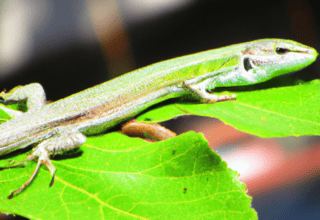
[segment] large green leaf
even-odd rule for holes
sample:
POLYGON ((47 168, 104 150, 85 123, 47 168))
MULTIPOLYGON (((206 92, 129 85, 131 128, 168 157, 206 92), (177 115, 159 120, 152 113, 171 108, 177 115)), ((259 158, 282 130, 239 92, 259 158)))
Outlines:
MULTIPOLYGON (((42 167, 32 184, 10 201, 6 198, 11 190, 19 188, 29 177, 35 166, 35 162, 29 162, 25 168, 17 168, 0 171, 0 208, 1 212, 15 213, 33 219, 247 219, 257 219, 257 214, 250 206, 251 198, 246 195, 245 185, 238 180, 238 174, 227 167, 226 163, 221 161, 221 157, 211 150, 202 134, 190 132, 165 141, 152 143, 136 138, 130 138, 119 133, 115 132, 104 135, 88 138, 86 143, 80 147, 80 155, 67 159, 54 160, 53 164, 57 168, 55 184, 49 188, 50 174, 46 168, 42 167)), ((25 157, 26 152, 15 156, 9 155, 0 162, 0 166, 4 166, 8 160, 20 160, 25 157)))
MULTIPOLYGON (((19 188, 29 177, 35 166, 35 162, 29 162, 25 168, 17 168, 0 171, 0 208, 1 212, 15 213, 33 219, 59 218, 63 219, 96 218, 112 219, 116 218, 171 219, 185 218, 190 219, 222 218, 231 219, 257 219, 257 215, 250 207, 251 198, 246 195, 244 184, 240 183, 235 172, 227 168, 226 163, 210 149, 202 135, 191 132, 163 142, 151 143, 139 139, 129 138, 118 133, 111 133, 106 135, 89 138, 85 144, 81 146, 81 154, 64 160, 60 159, 52 162, 57 169, 56 181, 53 187, 49 188, 50 174, 46 167, 42 168, 32 184, 20 194, 10 200, 6 198, 11 190, 19 188)), ((191 114, 216 117, 241 130, 264 137, 276 137, 294 135, 319 134, 319 80, 308 83, 304 83, 300 85, 272 88, 249 91, 231 91, 237 95, 236 101, 222 102, 213 104, 177 103, 158 107, 139 116, 139 120, 163 121, 184 114, 191 114)), ((0 166, 6 166, 9 159, 19 161, 25 159, 27 152, 2 156, 0 166)), ((0 109, 0 123, 9 120, 9 116, 0 109)))
POLYGON ((137 120, 153 121, 155 122, 164 121, 182 115, 188 114, 213 117, 220 119, 225 123, 231 125, 239 130, 262 137, 278 137, 308 135, 320 135, 320 80, 313 81, 292 86, 264 89, 264 90, 232 92, 237 95, 236 100, 232 101, 220 102, 212 104, 201 104, 186 102, 179 102, 159 107, 146 112, 138 117, 137 120))

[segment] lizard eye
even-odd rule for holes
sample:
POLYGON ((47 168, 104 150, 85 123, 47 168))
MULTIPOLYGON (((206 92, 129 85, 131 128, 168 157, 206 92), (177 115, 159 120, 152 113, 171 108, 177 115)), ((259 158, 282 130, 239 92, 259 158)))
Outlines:
POLYGON ((253 67, 252 66, 249 58, 244 58, 243 63, 244 68, 247 72, 248 71, 251 69, 253 69, 253 67))
POLYGON ((287 53, 291 50, 284 48, 280 47, 276 47, 276 52, 277 54, 282 55, 287 53))

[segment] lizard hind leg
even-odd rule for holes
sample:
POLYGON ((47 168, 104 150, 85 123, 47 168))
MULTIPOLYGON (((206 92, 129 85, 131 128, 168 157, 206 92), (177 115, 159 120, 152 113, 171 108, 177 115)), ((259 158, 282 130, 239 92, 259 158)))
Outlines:
POLYGON ((48 168, 52 176, 52 179, 49 186, 53 186, 55 174, 56 169, 52 163, 51 164, 50 155, 60 154, 68 150, 70 150, 80 146, 85 142, 86 138, 83 134, 78 131, 70 130, 72 131, 63 130, 58 133, 54 136, 40 143, 36 149, 31 153, 25 161, 19 162, 15 165, 10 167, 17 166, 30 160, 38 158, 38 161, 35 169, 31 176, 19 189, 12 191, 8 197, 9 200, 15 195, 16 195, 26 188, 32 181, 38 172, 40 165, 43 164, 48 168))
POLYGON ((18 86, 14 88, 8 92, 1 92, 0 95, 0 102, 4 104, 12 102, 19 102, 25 100, 27 103, 28 113, 34 112, 35 111, 46 105, 46 96, 43 87, 38 83, 33 83, 23 86, 18 86))

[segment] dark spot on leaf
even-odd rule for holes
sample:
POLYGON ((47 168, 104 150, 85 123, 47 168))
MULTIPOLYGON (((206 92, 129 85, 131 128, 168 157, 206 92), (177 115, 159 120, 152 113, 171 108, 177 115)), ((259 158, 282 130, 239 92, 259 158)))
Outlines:
POLYGON ((176 151, 176 149, 173 149, 172 151, 172 155, 175 155, 176 151))
POLYGON ((184 192, 184 195, 187 191, 187 188, 183 188, 184 192))

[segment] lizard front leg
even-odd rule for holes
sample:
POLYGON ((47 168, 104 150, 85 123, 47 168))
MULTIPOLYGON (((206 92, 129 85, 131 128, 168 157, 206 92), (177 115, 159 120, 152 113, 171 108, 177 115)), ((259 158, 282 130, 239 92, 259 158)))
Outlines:
MULTIPOLYGON (((26 101, 28 110, 27 113, 30 113, 35 111, 39 109, 47 103, 46 100, 46 96, 43 87, 38 83, 34 83, 23 86, 18 86, 14 88, 7 93, 3 92, 0 93, 0 102, 5 103, 3 104, 15 102, 26 101)), ((2 108, 5 112, 7 110, 3 108, 2 108)))
POLYGON ((216 79, 213 78, 208 78, 198 83, 188 84, 186 86, 194 96, 196 96, 201 102, 208 103, 214 103, 218 101, 234 100, 236 97, 236 95, 232 95, 231 97, 227 95, 222 95, 220 96, 212 94, 207 91, 208 86, 216 79))
POLYGON ((56 135, 45 140, 41 142, 27 158, 25 161, 18 162, 12 165, 3 169, 10 168, 20 166, 26 162, 34 159, 39 158, 35 169, 31 176, 26 183, 22 185, 19 189, 12 191, 8 197, 9 200, 15 195, 19 193, 27 187, 31 182, 34 178, 38 171, 41 164, 44 164, 48 168, 52 175, 52 179, 49 186, 53 186, 55 174, 56 169, 51 162, 50 155, 60 154, 71 149, 78 147, 84 143, 85 143, 86 138, 83 134, 78 131, 64 129, 56 134, 56 135))

